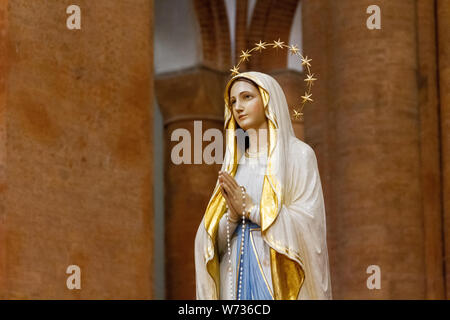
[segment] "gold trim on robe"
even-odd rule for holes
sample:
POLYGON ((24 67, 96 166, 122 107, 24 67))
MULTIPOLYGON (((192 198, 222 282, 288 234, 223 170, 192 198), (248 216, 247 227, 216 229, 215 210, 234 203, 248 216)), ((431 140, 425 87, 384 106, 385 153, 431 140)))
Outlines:
POLYGON ((274 294, 276 300, 296 300, 305 279, 305 274, 302 268, 298 263, 284 255, 277 252, 272 248, 270 248, 272 281, 274 294))

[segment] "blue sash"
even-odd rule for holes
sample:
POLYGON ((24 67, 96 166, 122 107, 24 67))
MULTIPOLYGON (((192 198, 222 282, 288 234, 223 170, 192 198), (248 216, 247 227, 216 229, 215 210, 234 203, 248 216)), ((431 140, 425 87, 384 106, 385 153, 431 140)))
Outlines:
MULTIPOLYGON (((236 262, 237 266, 236 270, 237 274, 236 279, 237 279, 236 288, 236 298, 239 296, 241 300, 273 300, 273 298, 264 275, 263 272, 252 237, 251 232, 255 230, 260 230, 260 226, 246 219, 244 237, 244 249, 243 264, 242 279, 241 292, 240 296, 238 294, 240 277, 241 257, 241 250, 237 250, 236 262)), ((242 225, 240 222, 236 228, 238 248, 241 248, 242 242, 242 225)))

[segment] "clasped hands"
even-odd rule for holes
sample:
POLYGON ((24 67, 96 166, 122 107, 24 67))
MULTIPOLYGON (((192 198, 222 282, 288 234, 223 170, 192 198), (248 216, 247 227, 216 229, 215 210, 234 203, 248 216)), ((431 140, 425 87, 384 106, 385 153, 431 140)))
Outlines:
POLYGON ((233 223, 240 220, 244 212, 245 217, 248 218, 252 207, 254 204, 251 198, 239 185, 236 181, 228 172, 224 171, 219 171, 219 183, 221 192, 226 201, 229 210, 229 218, 233 223), (244 192, 245 197, 246 198, 242 197, 244 192))

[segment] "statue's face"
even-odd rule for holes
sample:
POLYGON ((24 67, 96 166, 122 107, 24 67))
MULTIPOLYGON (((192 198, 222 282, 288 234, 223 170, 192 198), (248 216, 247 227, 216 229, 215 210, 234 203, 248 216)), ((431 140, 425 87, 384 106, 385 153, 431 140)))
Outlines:
POLYGON ((232 85, 230 92, 230 104, 234 117, 239 125, 243 130, 254 129, 256 130, 263 127, 266 123, 266 119, 263 102, 257 87, 247 81, 241 80, 236 80, 232 85))

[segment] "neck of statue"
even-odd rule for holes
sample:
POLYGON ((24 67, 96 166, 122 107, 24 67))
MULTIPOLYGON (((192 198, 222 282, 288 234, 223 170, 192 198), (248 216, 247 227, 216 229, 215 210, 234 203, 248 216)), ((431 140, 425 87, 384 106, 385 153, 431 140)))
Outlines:
POLYGON ((268 133, 267 124, 265 127, 246 131, 248 132, 249 140, 249 146, 248 153, 253 154, 260 153, 266 151, 268 147, 268 133))

